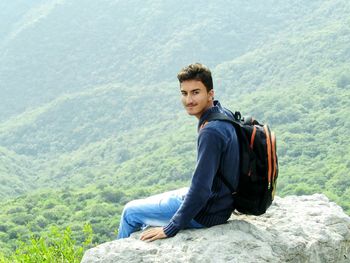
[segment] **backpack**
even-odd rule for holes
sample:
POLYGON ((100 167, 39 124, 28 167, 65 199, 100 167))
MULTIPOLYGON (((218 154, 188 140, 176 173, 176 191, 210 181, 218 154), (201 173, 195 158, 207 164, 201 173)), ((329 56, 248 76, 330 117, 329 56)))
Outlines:
POLYGON ((259 215, 264 214, 273 201, 276 189, 276 182, 278 175, 278 162, 276 148, 276 138, 274 132, 271 131, 269 126, 261 124, 252 117, 242 118, 240 112, 231 113, 235 117, 231 118, 222 113, 215 112, 210 114, 206 121, 220 120, 230 122, 234 127, 237 134, 240 147, 240 173, 238 186, 235 190, 222 175, 218 175, 230 190, 235 199, 234 204, 236 210, 241 213, 255 215, 259 215))

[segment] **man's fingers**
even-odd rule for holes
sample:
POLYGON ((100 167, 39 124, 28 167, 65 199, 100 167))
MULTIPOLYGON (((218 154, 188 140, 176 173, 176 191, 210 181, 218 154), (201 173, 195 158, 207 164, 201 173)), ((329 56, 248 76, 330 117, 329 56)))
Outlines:
POLYGON ((150 239, 146 241, 151 242, 156 240, 160 238, 157 238, 157 236, 155 236, 150 239))
POLYGON ((141 237, 141 240, 144 241, 151 239, 154 235, 145 235, 141 237))
POLYGON ((145 241, 146 240, 152 238, 154 235, 155 237, 154 229, 149 229, 151 230, 148 230, 142 233, 141 238, 141 240, 145 241))
POLYGON ((150 229, 142 233, 141 237, 139 238, 143 241, 147 241, 151 242, 158 239, 166 238, 166 236, 162 228, 152 228, 154 229, 150 229))
POLYGON ((146 241, 150 242, 155 241, 155 240, 164 238, 161 234, 157 233, 159 234, 153 234, 152 238, 151 236, 149 240, 146 241))

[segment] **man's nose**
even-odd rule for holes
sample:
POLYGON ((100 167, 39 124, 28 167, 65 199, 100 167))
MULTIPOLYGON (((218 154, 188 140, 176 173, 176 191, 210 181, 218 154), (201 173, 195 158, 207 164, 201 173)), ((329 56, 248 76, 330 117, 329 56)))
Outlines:
POLYGON ((186 98, 186 104, 189 104, 193 102, 192 96, 190 95, 189 94, 186 98))

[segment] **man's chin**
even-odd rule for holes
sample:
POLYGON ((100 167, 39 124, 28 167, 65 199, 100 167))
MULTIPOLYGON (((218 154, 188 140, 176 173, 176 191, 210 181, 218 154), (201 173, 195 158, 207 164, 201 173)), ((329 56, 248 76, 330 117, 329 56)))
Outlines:
POLYGON ((187 110, 188 115, 194 116, 196 113, 192 111, 187 110))

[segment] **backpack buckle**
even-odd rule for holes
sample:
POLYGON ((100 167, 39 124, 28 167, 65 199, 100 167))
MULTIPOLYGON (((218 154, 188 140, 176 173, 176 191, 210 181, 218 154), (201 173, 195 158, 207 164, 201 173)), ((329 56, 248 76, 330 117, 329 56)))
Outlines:
POLYGON ((241 120, 241 113, 239 111, 235 111, 234 116, 236 120, 241 120))

